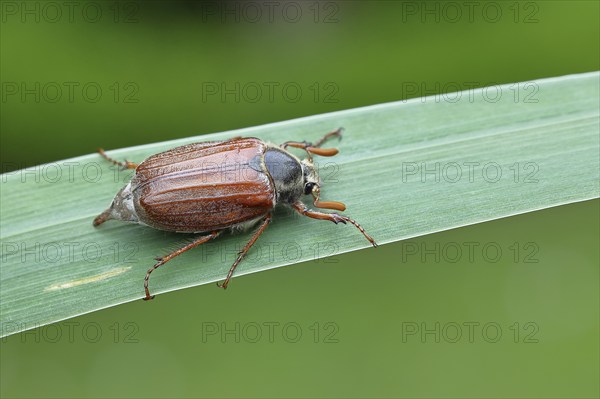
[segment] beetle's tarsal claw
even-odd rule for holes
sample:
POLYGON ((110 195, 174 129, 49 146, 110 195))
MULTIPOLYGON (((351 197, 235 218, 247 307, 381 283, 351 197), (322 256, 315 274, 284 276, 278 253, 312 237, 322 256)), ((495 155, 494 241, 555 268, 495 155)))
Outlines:
POLYGON ((218 287, 223 289, 227 289, 227 284, 219 282, 216 283, 218 287))
POLYGON ((145 301, 153 300, 155 297, 155 295, 151 295, 153 296, 147 296, 142 299, 145 301))
POLYGON ((337 224, 341 223, 346 224, 346 220, 341 216, 335 213, 331 214, 332 218, 333 217, 332 221, 336 224, 337 224))

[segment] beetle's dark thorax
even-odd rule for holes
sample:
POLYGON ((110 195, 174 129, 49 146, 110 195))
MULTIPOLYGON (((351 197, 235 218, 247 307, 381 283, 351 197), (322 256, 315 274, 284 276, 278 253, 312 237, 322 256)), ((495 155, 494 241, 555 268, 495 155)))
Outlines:
POLYGON ((303 173, 302 166, 299 160, 285 151, 275 147, 271 147, 265 152, 264 157, 265 164, 275 186, 278 203, 283 202, 291 203, 298 199, 302 195, 303 183, 303 173))

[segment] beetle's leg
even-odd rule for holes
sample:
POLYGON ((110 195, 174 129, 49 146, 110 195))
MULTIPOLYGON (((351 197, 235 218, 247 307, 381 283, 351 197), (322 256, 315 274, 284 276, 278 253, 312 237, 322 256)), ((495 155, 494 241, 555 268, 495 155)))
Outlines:
POLYGON ((302 215, 307 216, 314 219, 323 220, 327 220, 331 221, 335 223, 342 223, 346 224, 347 222, 352 224, 359 229, 359 230, 371 244, 375 247, 377 247, 377 244, 373 238, 369 235, 366 232, 362 227, 362 226, 352 219, 348 217, 334 213, 325 213, 308 209, 300 200, 291 205, 296 211, 302 215))
POLYGON ((302 149, 308 152, 309 158, 311 157, 311 154, 322 156, 333 156, 337 154, 338 150, 333 148, 325 149, 321 149, 320 146, 329 139, 333 137, 337 137, 341 138, 341 135, 344 129, 340 127, 340 128, 328 133, 320 139, 314 144, 309 142, 304 141, 300 142, 292 141, 288 141, 280 145, 281 148, 285 149, 289 146, 290 147, 302 149))
POLYGON ((289 146, 296 148, 305 149, 309 147, 314 148, 318 148, 332 137, 339 137, 341 140, 344 129, 345 128, 341 127, 337 129, 326 134, 320 139, 316 142, 314 144, 306 141, 299 142, 293 141, 289 141, 282 144, 281 143, 281 147, 285 149, 289 146))
POLYGON ((299 142, 295 141, 286 141, 279 146, 282 148, 286 150, 288 146, 305 150, 312 145, 312 144, 306 141, 299 142))
POLYGON ((310 143, 306 142, 293 142, 289 141, 282 144, 281 147, 287 149, 288 146, 305 150, 308 154, 310 159, 312 154, 322 156, 332 156, 336 155, 339 151, 337 149, 333 148, 324 149, 315 147, 310 143))
POLYGON ((315 147, 310 143, 305 141, 301 142, 287 141, 289 142, 282 143, 280 147, 287 150, 287 147, 290 147, 302 149, 306 151, 308 155, 309 159, 312 159, 312 154, 323 156, 333 156, 337 154, 338 150, 334 148, 323 149, 321 148, 315 147))
POLYGON ((341 140, 344 129, 345 128, 341 127, 337 129, 328 133, 322 137, 322 138, 312 145, 314 147, 319 147, 328 140, 333 137, 337 137, 341 140))
POLYGON ((110 157, 106 154, 102 148, 98 148, 98 151, 102 157, 103 157, 107 160, 115 165, 120 166, 124 169, 136 169, 138 165, 138 164, 126 160, 124 161, 118 161, 110 157))
POLYGON ((154 294, 151 297, 148 286, 149 282, 150 274, 159 267, 163 265, 175 257, 197 246, 217 237, 220 233, 220 231, 214 231, 208 235, 202 236, 198 238, 194 241, 187 245, 175 251, 164 257, 156 258, 158 262, 151 268, 147 272, 144 281, 145 296, 144 300, 149 300, 154 298, 154 294))
POLYGON ((249 250, 270 223, 272 218, 270 213, 265 216, 262 224, 254 234, 250 240, 239 253, 237 258, 231 267, 223 283, 216 283, 221 288, 226 289, 233 274, 235 269, 241 261, 246 255, 249 250))

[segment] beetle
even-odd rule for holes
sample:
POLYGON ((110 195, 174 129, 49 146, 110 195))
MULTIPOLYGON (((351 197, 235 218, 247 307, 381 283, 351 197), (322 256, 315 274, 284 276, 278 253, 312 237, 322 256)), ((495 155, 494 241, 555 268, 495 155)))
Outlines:
POLYGON ((225 231, 241 231, 260 224, 249 241, 238 254, 223 283, 216 283, 219 287, 226 289, 237 266, 270 223, 272 209, 279 204, 289 206, 301 215, 316 219, 354 225, 374 247, 378 245, 355 220, 337 213, 325 213, 307 208, 301 200, 302 195, 312 195, 314 207, 325 209, 344 211, 346 206, 342 202, 320 200, 321 183, 311 155, 333 156, 339 153, 337 149, 320 147, 333 136, 341 139, 343 127, 328 133, 315 143, 288 141, 278 146, 258 139, 237 137, 223 141, 200 142, 181 146, 150 156, 139 164, 128 161, 117 161, 110 157, 99 147, 98 152, 108 161, 125 169, 135 169, 135 175, 115 196, 109 208, 96 217, 92 223, 96 227, 111 219, 141 224, 160 230, 182 233, 201 233, 193 242, 163 257, 154 258, 158 262, 148 270, 144 279, 145 300, 153 299, 148 286, 151 273, 175 257, 197 246, 216 238, 225 231), (304 150, 308 156, 302 160, 288 151, 288 147, 304 150))

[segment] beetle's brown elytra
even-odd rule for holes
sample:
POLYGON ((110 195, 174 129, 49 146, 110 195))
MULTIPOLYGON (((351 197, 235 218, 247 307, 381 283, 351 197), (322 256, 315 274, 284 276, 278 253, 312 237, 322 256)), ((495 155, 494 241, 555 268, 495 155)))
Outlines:
POLYGON ((102 149, 97 150, 105 159, 125 169, 135 169, 135 173, 130 182, 117 193, 109 208, 94 219, 93 225, 98 226, 110 219, 114 219, 146 225, 160 230, 184 233, 197 233, 202 234, 189 244, 161 258, 157 258, 157 263, 147 271, 144 281, 145 300, 153 299, 148 287, 150 275, 156 269, 175 257, 218 236, 227 229, 236 230, 260 224, 250 240, 240 252, 220 287, 226 289, 237 266, 270 223, 272 209, 279 204, 289 206, 300 214, 316 219, 354 225, 374 247, 378 245, 354 219, 335 213, 324 213, 307 208, 301 200, 302 195, 312 195, 314 207, 342 211, 347 207, 339 201, 320 201, 320 180, 313 162, 312 155, 333 156, 339 153, 337 149, 320 147, 328 140, 334 137, 341 138, 343 129, 339 128, 327 134, 316 143, 289 141, 277 146, 255 138, 236 137, 230 140, 195 143, 178 147, 151 156, 138 165, 128 161, 121 162, 108 157, 102 149), (290 147, 306 150, 307 157, 302 160, 286 150, 290 147))

